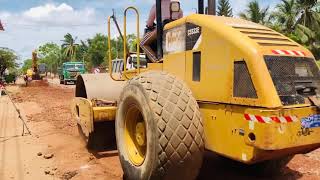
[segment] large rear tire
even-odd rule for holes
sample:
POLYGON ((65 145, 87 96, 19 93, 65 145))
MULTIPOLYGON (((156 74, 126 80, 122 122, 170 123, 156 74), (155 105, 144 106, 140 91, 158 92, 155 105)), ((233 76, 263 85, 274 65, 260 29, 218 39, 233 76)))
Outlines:
POLYGON ((162 179, 196 179, 203 160, 204 143, 203 126, 198 105, 189 88, 180 80, 173 76, 163 72, 152 71, 144 73, 129 81, 124 88, 120 98, 116 121, 116 129, 117 145, 125 179, 135 180, 162 179))

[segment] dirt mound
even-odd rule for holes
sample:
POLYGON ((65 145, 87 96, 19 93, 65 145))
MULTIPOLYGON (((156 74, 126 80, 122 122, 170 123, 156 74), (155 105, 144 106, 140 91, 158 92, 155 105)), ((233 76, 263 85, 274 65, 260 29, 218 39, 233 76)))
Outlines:
POLYGON ((32 87, 39 87, 43 86, 44 87, 49 86, 49 84, 47 80, 45 79, 43 80, 33 80, 30 82, 29 82, 27 86, 32 87))
POLYGON ((43 121, 47 121, 51 122, 59 129, 65 129, 66 132, 74 134, 76 131, 69 127, 76 127, 75 121, 72 121, 70 109, 70 103, 73 97, 74 91, 73 89, 62 89, 57 87, 49 86, 48 82, 44 81, 32 81, 31 85, 25 86, 21 86, 20 91, 12 96, 13 101, 18 104, 18 106, 22 108, 27 116, 28 120, 38 122, 43 121))

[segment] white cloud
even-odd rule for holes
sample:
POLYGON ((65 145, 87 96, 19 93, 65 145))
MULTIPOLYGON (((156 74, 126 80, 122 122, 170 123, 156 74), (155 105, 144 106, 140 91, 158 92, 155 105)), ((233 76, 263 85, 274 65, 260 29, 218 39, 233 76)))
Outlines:
POLYGON ((4 25, 5 31, 0 33, 0 47, 7 47, 16 51, 21 57, 21 61, 31 57, 31 52, 39 46, 47 42, 53 42, 61 45, 61 40, 66 33, 71 33, 72 35, 84 40, 93 36, 97 33, 102 33, 106 34, 106 25, 102 17, 95 12, 95 9, 91 8, 76 9, 66 3, 56 4, 50 3, 28 9, 19 13, 7 12, 0 12, 0 18, 4 25))
POLYGON ((38 19, 50 17, 50 15, 60 13, 73 13, 74 9, 70 6, 64 3, 58 6, 53 5, 55 4, 47 4, 43 6, 40 6, 32 8, 23 13, 26 17, 34 18, 38 19))
MULTIPOLYGON (((156 1, 152 0, 131 0, 127 1, 123 0, 78 0, 71 3, 55 3, 57 0, 47 0, 44 2, 53 2, 51 3, 45 3, 20 12, 10 11, 11 12, 0 11, 0 18, 4 26, 6 31, 0 33, 0 47, 7 47, 16 51, 21 57, 24 60, 31 57, 32 50, 47 42, 52 42, 60 44, 63 37, 66 33, 70 33, 82 40, 93 37, 97 33, 107 34, 106 17, 112 14, 112 8, 115 8, 117 14, 117 18, 120 26, 122 29, 123 17, 123 8, 130 6, 135 6, 139 8, 141 15, 140 20, 141 34, 145 25, 145 22, 152 4, 156 1), (76 3, 77 3, 77 6, 72 6, 76 3), (82 8, 74 8, 78 7, 82 8)), ((234 11, 233 14, 237 16, 239 12, 244 10, 249 0, 230 0, 234 11)), ((197 6, 197 1, 193 0, 180 0, 186 16, 190 12, 194 12, 194 10, 197 6)), ((131 12, 128 16, 128 33, 135 33, 135 28, 129 28, 131 27, 135 27, 135 17, 131 12)), ((274 4, 275 0, 266 1, 258 0, 265 6, 270 4, 274 4)), ((115 32, 115 27, 113 26, 111 31, 115 32)), ((112 33, 113 37, 117 33, 112 33)))
POLYGON ((42 25, 51 26, 82 25, 95 23, 96 19, 96 14, 94 9, 88 8, 77 10, 65 3, 58 5, 49 3, 47 4, 31 8, 21 13, 17 14, 10 13, 6 12, 0 13, 0 18, 6 22, 14 24, 29 25, 42 25))
POLYGON ((6 19, 10 17, 12 15, 10 13, 6 12, 0 12, 0 18, 2 19, 6 19))

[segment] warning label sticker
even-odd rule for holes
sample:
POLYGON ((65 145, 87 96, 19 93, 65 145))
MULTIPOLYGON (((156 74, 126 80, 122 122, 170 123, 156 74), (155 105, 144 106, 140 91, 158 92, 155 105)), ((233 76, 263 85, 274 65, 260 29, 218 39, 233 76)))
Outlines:
POLYGON ((302 119, 301 122, 302 127, 305 128, 316 128, 320 127, 320 115, 313 115, 302 119))

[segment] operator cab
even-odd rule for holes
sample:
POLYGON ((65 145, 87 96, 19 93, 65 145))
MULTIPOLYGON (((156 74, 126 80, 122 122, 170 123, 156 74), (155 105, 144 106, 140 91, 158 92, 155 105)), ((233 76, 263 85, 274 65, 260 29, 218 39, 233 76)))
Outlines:
MULTIPOLYGON (((164 20, 163 25, 164 26, 169 23, 179 19, 180 18, 177 18, 179 13, 182 11, 181 7, 180 2, 176 1, 172 1, 170 4, 170 19, 168 19, 164 20)), ((145 33, 147 33, 154 30, 156 27, 157 26, 155 22, 152 27, 150 27, 146 26, 145 31, 145 33)))
MULTIPOLYGON (((153 37, 156 36, 157 36, 154 32, 156 28, 160 29, 162 30, 165 25, 176 20, 180 19, 183 13, 180 5, 180 2, 176 1, 172 1, 171 3, 170 1, 169 11, 165 12, 164 14, 167 14, 167 15, 163 17, 162 15, 160 26, 161 28, 155 23, 151 26, 147 24, 145 30, 145 34, 143 42, 140 46, 145 53, 147 53, 147 58, 149 62, 155 62, 154 58, 153 59, 149 59, 148 57, 154 57, 155 53, 156 52, 158 51, 157 37, 153 37), (150 52, 150 49, 149 50, 147 46, 149 46, 153 52, 150 52), (169 15, 170 13, 169 18, 168 17, 168 13, 169 15)), ((156 17, 159 16, 158 12, 155 14, 157 14, 156 17)), ((158 60, 162 59, 158 57, 158 60)), ((156 33, 159 33, 159 30, 157 30, 158 32, 156 33)))

